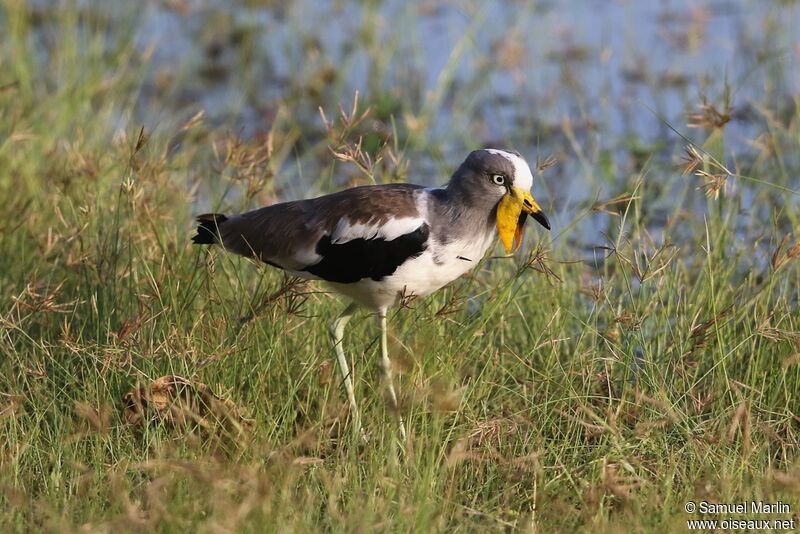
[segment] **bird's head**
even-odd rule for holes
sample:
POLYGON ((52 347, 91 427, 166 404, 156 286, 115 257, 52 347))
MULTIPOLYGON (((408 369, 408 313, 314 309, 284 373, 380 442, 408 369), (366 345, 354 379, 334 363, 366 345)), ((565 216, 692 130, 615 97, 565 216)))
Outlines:
POLYGON ((530 192, 533 178, 529 165, 518 152, 498 149, 483 149, 472 151, 453 177, 462 188, 468 187, 473 197, 482 199, 496 207, 496 222, 499 235, 507 253, 518 250, 521 243, 526 219, 529 215, 546 229, 550 229, 549 222, 530 192))

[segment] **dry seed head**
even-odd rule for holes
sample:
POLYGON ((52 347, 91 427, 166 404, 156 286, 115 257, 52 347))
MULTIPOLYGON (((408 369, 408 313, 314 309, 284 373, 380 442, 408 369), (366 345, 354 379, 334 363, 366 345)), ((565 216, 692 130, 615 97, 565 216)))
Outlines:
POLYGON ((718 321, 724 318, 731 311, 733 306, 732 305, 723 310, 715 316, 708 320, 699 324, 693 324, 690 330, 690 338, 692 342, 692 348, 690 352, 694 352, 697 349, 706 347, 710 338, 716 331, 717 326, 715 326, 718 321))
POLYGON ((700 177, 705 179, 706 181, 697 188, 704 190, 706 197, 711 198, 718 199, 720 190, 726 185, 728 175, 724 174, 713 174, 699 169, 695 174, 700 177))
POLYGON ((686 176, 695 172, 695 170, 703 163, 703 157, 699 150, 695 146, 690 144, 684 147, 685 154, 682 159, 684 163, 682 171, 682 176, 686 176))
POLYGON ((634 201, 639 199, 640 197, 625 193, 613 198, 605 201, 598 200, 590 207, 591 211, 607 213, 611 215, 618 216, 626 209, 628 205, 634 201), (619 209, 609 209, 612 207, 619 207, 619 209))
POLYGON ((773 254, 771 260, 771 265, 773 272, 775 272, 788 263, 800 256, 800 241, 796 241, 789 247, 785 249, 789 236, 785 235, 773 254))
POLYGON ((556 157, 552 155, 548 155, 544 160, 537 159, 535 166, 536 173, 539 174, 543 173, 544 170, 557 164, 558 161, 556 157))
POLYGON ((733 443, 738 429, 741 433, 741 441, 743 452, 747 455, 751 448, 750 437, 751 433, 750 414, 746 401, 742 401, 738 406, 731 421, 727 434, 727 442, 733 443))
POLYGON ((549 249, 548 251, 540 242, 535 249, 531 251, 522 269, 531 269, 545 275, 546 278, 549 283, 553 284, 553 282, 562 283, 562 280, 550 267, 549 249))
POLYGON ((720 111, 713 105, 704 100, 700 105, 698 111, 689 114, 687 124, 688 128, 703 128, 707 129, 718 128, 723 128, 732 118, 732 109, 729 101, 725 100, 723 111, 720 111))

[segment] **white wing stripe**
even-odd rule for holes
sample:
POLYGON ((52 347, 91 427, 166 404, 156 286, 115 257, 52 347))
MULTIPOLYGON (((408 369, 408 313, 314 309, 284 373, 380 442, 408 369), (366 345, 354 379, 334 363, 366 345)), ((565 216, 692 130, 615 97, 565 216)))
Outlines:
POLYGON ((390 241, 416 230, 425 222, 423 218, 415 217, 392 218, 382 224, 372 222, 352 224, 347 217, 342 217, 338 222, 331 236, 331 244, 340 244, 348 242, 355 239, 374 239, 378 238, 390 241))

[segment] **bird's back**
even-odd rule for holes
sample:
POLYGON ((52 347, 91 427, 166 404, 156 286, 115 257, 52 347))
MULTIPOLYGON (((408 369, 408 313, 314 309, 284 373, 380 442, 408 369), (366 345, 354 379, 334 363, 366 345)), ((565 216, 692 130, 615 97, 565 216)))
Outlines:
POLYGON ((427 228, 420 212, 421 186, 406 184, 390 184, 357 187, 317 198, 279 203, 231 217, 218 214, 208 214, 198 217, 198 233, 194 238, 195 243, 205 244, 218 243, 231 252, 254 258, 301 275, 336 282, 352 282, 365 276, 376 278, 390 273, 408 257, 421 251, 427 240, 427 228))

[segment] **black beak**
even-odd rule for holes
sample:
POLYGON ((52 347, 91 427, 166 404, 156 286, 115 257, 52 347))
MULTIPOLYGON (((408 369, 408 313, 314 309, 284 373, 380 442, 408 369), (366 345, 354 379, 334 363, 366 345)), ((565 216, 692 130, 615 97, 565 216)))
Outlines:
POLYGON ((539 212, 530 213, 530 216, 535 220, 541 225, 548 230, 551 230, 551 227, 549 221, 542 211, 537 211, 539 212))

